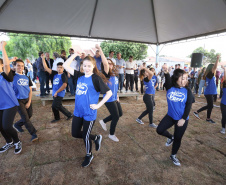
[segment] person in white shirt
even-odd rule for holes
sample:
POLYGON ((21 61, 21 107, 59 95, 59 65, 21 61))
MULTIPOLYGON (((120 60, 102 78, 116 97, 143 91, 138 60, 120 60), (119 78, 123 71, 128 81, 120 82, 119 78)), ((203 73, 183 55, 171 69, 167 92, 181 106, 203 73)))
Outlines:
POLYGON ((158 85, 156 89, 158 92, 159 88, 159 83, 161 83, 160 72, 161 72, 161 68, 159 66, 158 68, 158 63, 156 63, 154 68, 155 70, 156 76, 158 80, 158 85))
POLYGON ((133 61, 133 56, 130 56, 129 59, 130 60, 126 62, 126 92, 128 92, 128 88, 130 84, 130 88, 131 92, 133 92, 134 80, 134 72, 136 63, 137 62, 133 61))
POLYGON ((54 52, 53 55, 54 60, 52 68, 53 71, 57 71, 57 64, 60 62, 64 63, 64 60, 62 59, 58 53, 54 52))
POLYGON ((114 57, 114 51, 110 51, 109 53, 109 57, 107 57, 107 59, 111 59, 114 64, 116 65, 116 60, 112 57, 114 57))

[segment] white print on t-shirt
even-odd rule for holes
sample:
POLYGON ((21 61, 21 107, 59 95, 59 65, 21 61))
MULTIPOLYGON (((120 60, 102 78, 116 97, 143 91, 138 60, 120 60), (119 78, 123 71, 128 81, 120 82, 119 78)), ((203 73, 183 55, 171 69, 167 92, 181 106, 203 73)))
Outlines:
POLYGON ((153 79, 151 80, 152 82, 152 86, 155 86, 156 80, 157 79, 153 79))
POLYGON ((115 82, 116 86, 118 83, 118 79, 119 78, 115 77, 115 82))
POLYGON ((185 94, 181 92, 177 91, 173 91, 175 92, 170 92, 167 96, 168 99, 175 102, 183 102, 183 101, 185 98, 185 94))
POLYGON ((58 79, 60 78, 55 78, 53 82, 54 85, 58 85, 60 80, 58 79))
POLYGON ((27 86, 28 85, 28 81, 29 80, 25 79, 22 78, 18 80, 17 83, 18 85, 23 86, 27 86))
POLYGON ((78 83, 76 89, 77 89, 76 91, 76 95, 82 95, 82 94, 86 95, 88 88, 86 83, 83 83, 79 82, 79 85, 78 83))

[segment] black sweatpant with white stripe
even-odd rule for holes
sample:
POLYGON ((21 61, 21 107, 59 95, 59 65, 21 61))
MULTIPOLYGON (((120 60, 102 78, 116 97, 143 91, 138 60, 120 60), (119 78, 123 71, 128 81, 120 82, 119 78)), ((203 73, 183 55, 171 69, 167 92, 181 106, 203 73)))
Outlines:
POLYGON ((178 121, 179 120, 174 120, 173 118, 168 115, 166 115, 161 121, 158 126, 156 130, 156 132, 160 135, 162 135, 170 139, 172 139, 172 136, 174 136, 174 140, 172 148, 172 155, 178 154, 177 153, 180 147, 182 138, 186 130, 188 124, 188 120, 185 121, 184 125, 180 127, 177 125, 178 121), (174 135, 170 134, 167 130, 171 127, 173 126, 174 124, 174 135))
POLYGON ((96 136, 91 134, 92 129, 95 122, 95 120, 91 121, 86 121, 85 119, 78 117, 74 116, 72 122, 72 136, 76 138, 83 138, 86 147, 86 151, 88 155, 92 150, 92 141, 90 140, 95 140, 96 136), (82 129, 83 126, 83 131, 82 129))

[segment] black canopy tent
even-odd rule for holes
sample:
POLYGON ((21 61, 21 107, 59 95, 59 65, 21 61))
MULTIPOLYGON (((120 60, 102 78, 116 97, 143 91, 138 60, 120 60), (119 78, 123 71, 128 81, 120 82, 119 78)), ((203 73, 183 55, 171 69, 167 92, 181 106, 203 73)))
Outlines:
POLYGON ((157 45, 186 39, 218 33, 226 32, 226 0, 63 0, 0 0, 0 32, 9 32, 52 35, 89 38, 139 42, 157 45))

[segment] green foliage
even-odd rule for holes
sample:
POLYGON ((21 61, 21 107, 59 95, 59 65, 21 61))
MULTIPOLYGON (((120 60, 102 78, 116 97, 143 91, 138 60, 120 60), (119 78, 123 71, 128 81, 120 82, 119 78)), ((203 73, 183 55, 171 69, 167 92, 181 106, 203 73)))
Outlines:
POLYGON ((114 51, 115 53, 115 57, 113 58, 116 58, 116 53, 119 52, 121 53, 122 57, 126 62, 132 54, 133 58, 134 56, 134 60, 141 60, 147 57, 147 51, 148 47, 146 44, 138 43, 127 42, 115 41, 105 41, 100 44, 102 45, 100 45, 106 57, 107 56, 109 55, 109 51, 114 51))
POLYGON ((38 55, 39 51, 48 52, 50 53, 50 57, 51 57, 53 52, 57 52, 60 54, 62 49, 68 51, 71 46, 71 42, 70 38, 66 37, 60 37, 56 36, 52 37, 52 36, 41 35, 37 35, 19 34, 9 33, 8 35, 10 39, 7 44, 6 46, 6 50, 9 57, 17 56, 19 58, 23 59, 23 60, 27 58, 31 59, 34 58, 38 58, 38 55))
MULTIPOLYGON (((217 52, 213 49, 212 49, 209 51, 203 48, 204 47, 200 47, 196 49, 191 53, 201 53, 204 55, 203 63, 204 65, 210 63, 215 63, 217 59, 217 55, 220 55, 220 53, 214 53, 217 52)), ((192 55, 192 54, 189 56, 191 59, 192 55)))

